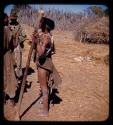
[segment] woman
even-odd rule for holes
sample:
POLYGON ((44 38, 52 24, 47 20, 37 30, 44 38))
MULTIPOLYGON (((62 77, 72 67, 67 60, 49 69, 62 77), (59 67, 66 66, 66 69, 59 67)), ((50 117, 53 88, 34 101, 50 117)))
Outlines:
POLYGON ((4 55, 4 88, 5 98, 8 97, 9 97, 9 98, 14 105, 14 98, 16 93, 17 85, 17 81, 14 68, 15 63, 14 58, 14 54, 11 50, 10 41, 11 43, 10 36, 11 36, 10 31, 8 24, 8 18, 7 14, 4 14, 4 51, 3 49, 4 55))
POLYGON ((48 110, 49 104, 48 106, 49 93, 47 81, 49 80, 49 77, 52 73, 54 77, 53 79, 57 78, 57 80, 59 80, 60 78, 60 81, 53 82, 57 85, 56 86, 61 82, 60 76, 59 75, 54 66, 52 62, 52 60, 51 56, 53 52, 52 40, 52 36, 50 32, 50 31, 54 29, 55 24, 53 23, 55 22, 50 19, 45 17, 42 17, 40 23, 39 28, 42 30, 38 33, 34 34, 35 39, 36 43, 37 58, 36 61, 37 66, 38 78, 42 92, 43 106, 43 110, 41 114, 41 115, 46 116, 48 116, 48 110))

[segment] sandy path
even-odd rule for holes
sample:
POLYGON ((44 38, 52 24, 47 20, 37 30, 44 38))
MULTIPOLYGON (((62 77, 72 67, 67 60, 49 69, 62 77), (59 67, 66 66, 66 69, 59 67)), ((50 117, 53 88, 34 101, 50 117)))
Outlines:
MULTIPOLYGON (((37 76, 36 67, 32 60, 30 66, 34 71, 35 72, 28 75, 27 81, 32 83, 31 84, 31 88, 28 89, 26 93, 24 93, 21 111, 22 116, 21 120, 24 121, 43 121, 47 120, 52 121, 91 121, 89 120, 98 121, 104 120, 108 117, 109 113, 109 66, 104 63, 103 58, 103 57, 109 53, 109 49, 108 46, 104 45, 82 44, 84 43, 75 42, 72 38, 72 34, 69 32, 61 32, 55 31, 53 32, 55 41, 56 49, 56 55, 53 56, 53 61, 62 78, 62 85, 60 89, 58 94, 56 94, 57 98, 62 100, 58 104, 50 105, 49 116, 50 117, 42 117, 38 115, 39 110, 40 112, 41 106, 38 102, 39 93, 40 87, 39 88, 39 83, 37 83, 37 76), (97 58, 97 60, 87 61, 78 62, 73 58, 80 56, 89 56, 92 55, 97 58)), ((23 51, 23 67, 25 67, 29 49, 28 41, 25 42, 25 47, 23 51)), ((27 27, 26 30, 27 35, 28 33, 28 39, 31 32, 32 32, 32 28, 27 27)), ((6 112, 7 110, 7 104, 6 106, 6 112)))

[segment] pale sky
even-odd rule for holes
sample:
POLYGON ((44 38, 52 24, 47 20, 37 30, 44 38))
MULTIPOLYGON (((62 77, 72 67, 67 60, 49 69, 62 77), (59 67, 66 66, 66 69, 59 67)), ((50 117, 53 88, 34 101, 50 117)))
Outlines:
MULTIPOLYGON (((36 9, 40 7, 41 6, 46 9, 51 8, 49 9, 54 9, 52 8, 66 11, 77 12, 81 12, 85 9, 86 9, 91 6, 93 6, 93 4, 89 5, 81 4, 82 5, 78 4, 79 5, 75 4, 76 5, 72 4, 74 5, 68 4, 28 4, 30 5, 34 8, 36 8, 36 9)), ((13 6, 14 5, 8 5, 4 8, 4 12, 8 14, 8 16, 10 12, 13 6)), ((95 5, 101 7, 104 9, 105 9, 108 7, 104 5, 95 5)))

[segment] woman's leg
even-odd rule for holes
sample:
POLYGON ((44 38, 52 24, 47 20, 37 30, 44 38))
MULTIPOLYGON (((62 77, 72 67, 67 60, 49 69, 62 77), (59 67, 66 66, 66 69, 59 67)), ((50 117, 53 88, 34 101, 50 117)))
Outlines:
POLYGON ((43 109, 44 111, 42 115, 48 115, 48 93, 49 95, 48 91, 47 80, 47 71, 39 67, 38 70, 38 78, 40 83, 41 91, 42 89, 43 98, 42 96, 43 100, 43 109))

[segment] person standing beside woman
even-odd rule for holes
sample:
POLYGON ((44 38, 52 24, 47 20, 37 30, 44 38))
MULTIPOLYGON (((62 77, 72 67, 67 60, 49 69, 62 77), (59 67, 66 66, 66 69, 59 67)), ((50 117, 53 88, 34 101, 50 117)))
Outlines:
POLYGON ((9 26, 10 28, 11 40, 13 44, 13 47, 11 44, 12 48, 13 53, 14 51, 16 66, 16 70, 15 68, 17 79, 18 77, 18 81, 22 76, 23 75, 22 73, 22 50, 24 46, 24 42, 26 39, 26 35, 22 27, 17 20, 17 12, 13 9, 12 8, 10 15, 10 21, 9 26))
POLYGON ((14 67, 16 64, 14 58, 14 52, 12 51, 13 43, 11 47, 10 44, 11 46, 11 41, 10 36, 11 36, 10 32, 9 23, 8 17, 6 13, 4 13, 4 36, 3 51, 3 55, 4 53, 3 57, 4 61, 3 59, 4 64, 3 62, 4 66, 4 95, 5 93, 4 98, 5 103, 6 101, 7 96, 10 100, 13 105, 14 103, 14 98, 16 93, 17 83, 18 85, 15 73, 15 69, 14 67))
POLYGON ((16 11, 13 9, 12 8, 9 18, 6 13, 4 19, 5 26, 4 27, 4 80, 5 88, 5 92, 10 98, 10 99, 14 101, 14 99, 16 92, 18 84, 17 84, 20 79, 21 78, 23 74, 22 73, 22 54, 23 42, 25 41, 26 37, 26 36, 20 24, 18 23, 17 18, 18 17, 16 11))

